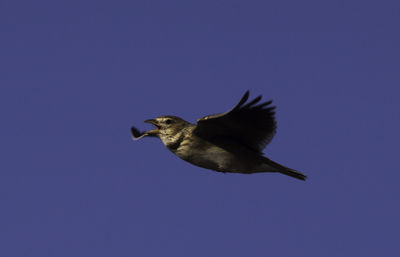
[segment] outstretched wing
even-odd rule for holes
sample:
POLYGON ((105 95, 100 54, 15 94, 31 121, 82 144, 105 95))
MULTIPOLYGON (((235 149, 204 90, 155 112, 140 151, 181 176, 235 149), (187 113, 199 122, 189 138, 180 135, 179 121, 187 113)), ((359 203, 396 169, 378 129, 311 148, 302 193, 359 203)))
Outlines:
POLYGON ((208 140, 212 141, 222 137, 226 137, 241 143, 258 152, 261 152, 272 139, 275 134, 276 130, 275 112, 274 111, 275 107, 271 105, 272 101, 268 101, 263 103, 258 102, 262 99, 261 95, 246 104, 249 97, 249 91, 247 91, 237 105, 232 109, 224 113, 206 116, 197 120, 197 125, 194 131, 197 135, 208 140))

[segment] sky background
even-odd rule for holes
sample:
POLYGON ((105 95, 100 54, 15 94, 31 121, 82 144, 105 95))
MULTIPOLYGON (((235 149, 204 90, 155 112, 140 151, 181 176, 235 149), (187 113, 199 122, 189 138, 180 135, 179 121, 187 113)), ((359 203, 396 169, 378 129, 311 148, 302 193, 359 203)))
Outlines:
POLYGON ((399 156, 400 106, 400 5, 398 1, 297 1, 293 0, 251 1, 75 1, 17 1, 3 0, 0 5, 0 255, 6 257, 91 257, 164 256, 183 257, 296 256, 302 257, 341 256, 400 256, 399 156), (262 94, 265 100, 273 99, 277 109, 278 132, 264 152, 269 158, 308 174, 306 183, 283 175, 270 173, 247 175, 218 173, 193 166, 173 155, 156 139, 130 140, 130 125, 145 129, 152 127, 143 120, 166 114, 177 115, 191 122, 202 116, 225 111, 234 106, 248 88, 253 96, 262 94))

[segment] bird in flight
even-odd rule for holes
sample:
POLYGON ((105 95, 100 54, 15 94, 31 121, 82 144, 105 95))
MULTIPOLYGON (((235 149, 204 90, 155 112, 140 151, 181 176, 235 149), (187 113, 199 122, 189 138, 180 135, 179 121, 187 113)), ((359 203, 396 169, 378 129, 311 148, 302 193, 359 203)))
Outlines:
POLYGON ((272 139, 276 132, 275 107, 271 105, 272 101, 259 103, 261 99, 261 95, 248 102, 249 95, 249 91, 247 91, 236 106, 227 112, 206 116, 197 120, 197 125, 188 122, 176 116, 167 115, 152 119, 147 120, 144 122, 154 125, 154 129, 148 131, 142 132, 134 127, 131 128, 131 133, 134 140, 140 139, 146 136, 154 137, 158 137, 167 148, 180 158, 194 165, 215 171, 224 172, 250 174, 264 172, 278 172, 304 181, 307 177, 302 173, 284 166, 273 161, 263 155, 262 151, 272 139))

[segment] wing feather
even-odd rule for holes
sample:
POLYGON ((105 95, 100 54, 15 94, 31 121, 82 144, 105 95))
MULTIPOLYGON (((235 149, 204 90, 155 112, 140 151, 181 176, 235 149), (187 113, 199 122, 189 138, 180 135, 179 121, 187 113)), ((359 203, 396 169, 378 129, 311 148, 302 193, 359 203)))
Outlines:
POLYGON ((236 141, 260 153, 272 139, 276 131, 276 124, 274 106, 270 106, 272 102, 271 100, 263 103, 258 104, 262 98, 261 95, 246 103, 249 97, 249 91, 246 92, 236 106, 227 112, 211 115, 198 119, 196 128, 194 131, 197 135, 205 139, 216 142, 223 138, 228 138, 236 141))

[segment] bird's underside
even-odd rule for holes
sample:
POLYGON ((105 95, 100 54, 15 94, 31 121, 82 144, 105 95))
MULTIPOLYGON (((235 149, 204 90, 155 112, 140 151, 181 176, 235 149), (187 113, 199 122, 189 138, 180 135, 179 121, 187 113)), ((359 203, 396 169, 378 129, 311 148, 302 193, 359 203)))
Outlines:
POLYGON ((271 105, 272 101, 260 103, 261 95, 248 102, 249 94, 248 90, 237 105, 229 111, 223 113, 206 116, 197 120, 197 125, 191 124, 176 116, 165 116, 145 121, 154 125, 155 129, 141 132, 133 126, 131 132, 134 141, 147 136, 159 137, 169 150, 184 160, 201 167, 218 171, 225 172, 243 173, 248 174, 262 172, 277 172, 303 180, 307 179, 305 175, 295 170, 288 168, 273 161, 263 156, 262 151, 265 147, 272 139, 276 132, 275 107, 271 105))

